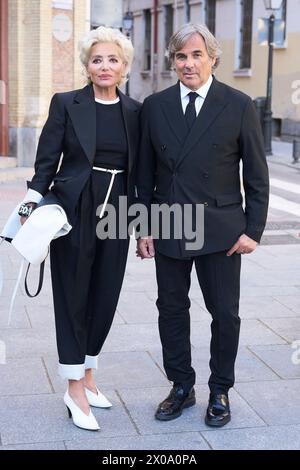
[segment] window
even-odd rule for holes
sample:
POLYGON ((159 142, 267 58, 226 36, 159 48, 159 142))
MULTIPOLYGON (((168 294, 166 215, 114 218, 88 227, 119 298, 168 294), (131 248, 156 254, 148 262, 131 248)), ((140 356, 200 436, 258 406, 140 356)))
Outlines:
POLYGON ((55 0, 52 0, 52 7, 54 8, 68 10, 72 10, 73 8, 73 0, 63 0, 59 1, 55 0))
POLYGON ((212 34, 215 34, 216 14, 216 0, 206 0, 205 5, 205 24, 212 34))
MULTIPOLYGON (((170 39, 173 33, 173 17, 174 19, 173 10, 173 6, 172 4, 170 5, 166 5, 164 8, 164 13, 165 13, 164 17, 165 21, 164 20, 165 32, 165 50, 167 51, 170 39)), ((170 70, 171 66, 171 65, 168 58, 166 57, 165 56, 164 66, 165 70, 170 70)))
POLYGON ((286 35, 286 16, 287 4, 287 0, 283 0, 280 9, 274 11, 275 18, 274 33, 274 40, 275 46, 280 47, 284 46, 285 45, 286 35), (283 29, 282 26, 282 21, 283 23, 283 29))
POLYGON ((148 10, 144 10, 144 21, 145 31, 144 52, 144 70, 147 71, 151 70, 151 50, 152 34, 151 27, 152 29, 151 13, 151 9, 146 9, 148 10))
POLYGON ((113 28, 121 28, 123 21, 123 10, 122 1, 118 0, 111 1, 103 0, 88 0, 90 1, 74 2, 75 6, 74 7, 76 12, 77 4, 83 3, 85 4, 89 4, 89 12, 91 25, 91 29, 94 29, 100 26, 109 26, 113 28))
POLYGON ((252 28, 253 6, 253 0, 240 0, 240 29, 239 33, 240 38, 239 43, 238 69, 251 69, 251 57, 252 35, 252 28))

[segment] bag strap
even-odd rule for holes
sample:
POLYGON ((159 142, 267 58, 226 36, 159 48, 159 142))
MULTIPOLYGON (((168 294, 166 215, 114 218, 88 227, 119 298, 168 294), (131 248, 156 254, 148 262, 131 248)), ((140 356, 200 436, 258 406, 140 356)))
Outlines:
POLYGON ((31 294, 29 291, 27 281, 29 271, 30 267, 31 264, 29 263, 26 271, 25 278, 24 287, 25 285, 25 291, 28 297, 33 298, 37 296, 40 292, 42 288, 44 276, 45 260, 40 264, 39 281, 37 290, 35 294, 31 294))

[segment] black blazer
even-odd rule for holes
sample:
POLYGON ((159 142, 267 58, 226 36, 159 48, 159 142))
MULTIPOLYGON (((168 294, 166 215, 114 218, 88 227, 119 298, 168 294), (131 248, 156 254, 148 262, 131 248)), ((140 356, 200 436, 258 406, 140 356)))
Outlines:
POLYGON ((170 257, 187 257, 225 250, 231 247, 243 232, 259 243, 266 222, 269 188, 268 173, 261 130, 256 111, 251 100, 247 95, 220 82, 214 78, 204 103, 193 127, 189 133, 185 120, 181 103, 179 82, 175 85, 145 99, 141 113, 142 133, 137 178, 137 188, 139 201, 149 207, 152 202, 171 204, 204 203, 204 245, 202 250, 185 251, 185 240, 157 240, 155 244, 158 251, 170 257), (243 165, 243 183, 245 194, 245 209, 243 209, 239 169, 241 160, 243 165))
MULTIPOLYGON (((52 99, 49 111, 49 116, 40 136, 35 164, 35 173, 32 181, 28 183, 28 187, 46 196, 44 203, 59 202, 65 210, 71 225, 74 220, 76 206, 80 195, 91 173, 96 150, 96 108, 93 89, 92 85, 88 85, 82 89, 55 94, 52 99), (61 154, 63 155, 59 171, 57 172, 61 154), (54 183, 49 193, 49 186, 54 183)), ((118 90, 125 124, 128 146, 127 194, 129 199, 128 204, 133 203, 134 193, 135 168, 139 139, 139 112, 141 104, 125 95, 118 90)))

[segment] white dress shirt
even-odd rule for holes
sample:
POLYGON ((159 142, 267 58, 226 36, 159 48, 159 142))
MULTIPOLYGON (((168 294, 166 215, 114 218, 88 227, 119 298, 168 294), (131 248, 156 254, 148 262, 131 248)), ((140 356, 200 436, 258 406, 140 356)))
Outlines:
MULTIPOLYGON (((210 74, 209 78, 205 84, 195 91, 199 96, 200 97, 197 97, 195 101, 196 115, 198 116, 199 113, 206 97, 213 80, 212 76, 210 74)), ((193 90, 190 89, 181 82, 180 83, 180 90, 181 100, 183 112, 185 115, 185 111, 187 106, 189 102, 189 98, 188 94, 193 90)))

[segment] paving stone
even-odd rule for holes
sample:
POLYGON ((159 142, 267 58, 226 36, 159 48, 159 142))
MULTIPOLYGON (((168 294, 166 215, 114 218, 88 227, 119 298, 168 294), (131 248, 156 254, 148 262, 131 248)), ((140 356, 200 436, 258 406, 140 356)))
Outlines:
MULTIPOLYGON (((97 432, 93 433, 77 428, 68 417, 66 408, 63 402, 61 393, 60 395, 53 394, 51 395, 44 395, 24 396, 0 398, 0 412, 1 418, 0 425, 1 441, 3 446, 8 445, 57 441, 89 439, 91 440, 97 438, 97 432)), ((119 400, 116 394, 111 390, 107 395, 113 399, 114 407, 108 410, 93 408, 93 412, 101 427, 101 436, 106 437, 129 436, 137 433, 130 419, 119 400)))
POLYGON ((271 382, 259 382, 239 383, 234 386, 236 390, 268 425, 287 425, 300 424, 300 393, 299 395, 300 380, 290 379, 292 380, 282 380, 271 382))
POLYGON ((240 316, 243 320, 243 318, 255 318, 255 319, 291 317, 295 316, 295 312, 275 299, 271 297, 258 297, 256 298, 243 296, 240 302, 240 316))
POLYGON ((0 373, 1 377, 0 386, 0 395, 19 395, 36 394, 51 393, 51 388, 41 358, 19 358, 15 359, 8 358, 6 364, 0 365, 0 373))
MULTIPOLYGON (((52 296, 44 295, 42 292, 40 295, 34 298, 30 298, 27 296, 20 295, 18 294, 15 300, 14 304, 14 308, 17 307, 40 307, 42 306, 53 309, 53 305, 52 296)), ((0 297, 0 310, 1 312, 3 308, 7 310, 10 304, 10 297, 5 297, 7 298, 0 297)))
POLYGON ((7 450, 13 451, 16 450, 66 450, 66 448, 64 442, 44 442, 40 443, 26 444, 14 445, 0 446, 0 450, 4 451, 7 450))
POLYGON ((12 328, 16 329, 21 328, 19 329, 26 328, 32 328, 30 323, 25 306, 18 306, 14 305, 11 317, 10 325, 8 325, 9 313, 9 304, 5 307, 0 307, 0 329, 12 328))
POLYGON ((265 251, 265 253, 269 253, 278 258, 279 259, 282 257, 289 257, 294 258, 295 256, 299 256, 299 247, 295 246, 287 245, 282 245, 279 250, 278 247, 264 247, 265 251))
POLYGON ((110 332, 102 349, 103 352, 124 351, 146 351, 152 348, 160 347, 160 340, 157 325, 155 324, 138 324, 132 325, 115 325, 110 332))
POLYGON ((120 298, 118 305, 118 310, 121 316, 127 324, 146 323, 153 323, 157 324, 158 316, 158 312, 155 303, 148 298, 144 292, 136 292, 133 299, 132 293, 126 292, 122 292, 120 298))
POLYGON ((284 338, 286 341, 291 342, 296 340, 300 340, 300 317, 295 317, 293 318, 289 318, 289 320, 282 318, 264 319, 264 323, 270 328, 277 334, 284 338))
POLYGON ((208 450, 209 446, 198 432, 188 432, 176 433, 159 434, 146 436, 138 436, 115 438, 87 440, 81 440, 80 442, 66 441, 66 447, 70 450, 150 450, 159 449, 159 451, 164 450, 208 450))
POLYGON ((255 428, 232 430, 225 429, 213 431, 201 432, 201 433, 214 450, 299 450, 300 446, 300 425, 291 425, 289 426, 270 426, 263 428, 255 428))
POLYGON ((257 297, 272 297, 276 296, 280 292, 281 295, 299 296, 299 289, 295 286, 251 286, 251 289, 246 282, 241 284, 241 298, 250 296, 257 297))
MULTIPOLYGON (((290 256, 285 257, 283 256, 277 257, 279 256, 270 256, 266 257, 264 256, 260 256, 255 259, 255 265, 263 268, 268 273, 274 274, 274 271, 280 273, 282 269, 286 271, 291 271, 291 272, 295 269, 299 269, 300 261, 300 253, 293 253, 292 261, 290 256)), ((280 248, 280 254, 281 252, 281 246, 280 248)), ((252 253, 251 258, 252 260, 252 253)), ((299 246, 298 249, 299 252, 299 246)))
POLYGON ((260 321, 255 319, 245 319, 241 321, 240 341, 240 345, 265 344, 280 344, 285 343, 285 340, 278 335, 272 331, 260 321))
POLYGON ((279 376, 284 379, 295 378, 300 378, 300 343, 298 347, 293 349, 290 345, 272 345, 267 346, 263 345, 259 346, 251 346, 250 349, 266 364, 279 376))
POLYGON ((54 354, 56 350, 56 343, 54 331, 49 331, 45 329, 6 329, 2 328, 0 331, 0 340, 6 344, 6 349, 7 357, 40 357, 43 355, 54 354))
POLYGON ((296 296, 290 296, 274 295, 274 299, 284 306, 290 309, 295 313, 300 315, 300 295, 296 296))
MULTIPOLYGON (((7 298, 7 302, 10 301, 11 298, 13 294, 16 283, 17 276, 17 272, 15 278, 11 279, 4 279, 3 287, 2 291, 1 296, 3 299, 7 298)), ((24 296, 24 289, 22 283, 21 283, 18 290, 18 295, 23 296, 24 296)))
POLYGON ((54 331, 55 327, 54 312, 52 307, 36 305, 37 304, 30 304, 26 306, 26 309, 32 328, 50 329, 54 331))
POLYGON ((247 271, 243 273, 241 280, 241 285, 244 290, 245 285, 249 289, 253 287, 258 287, 263 286, 272 288, 273 287, 286 287, 299 286, 300 273, 300 269, 285 269, 281 268, 277 270, 275 268, 272 270, 264 270, 264 272, 258 272, 257 268, 250 272, 247 271))

